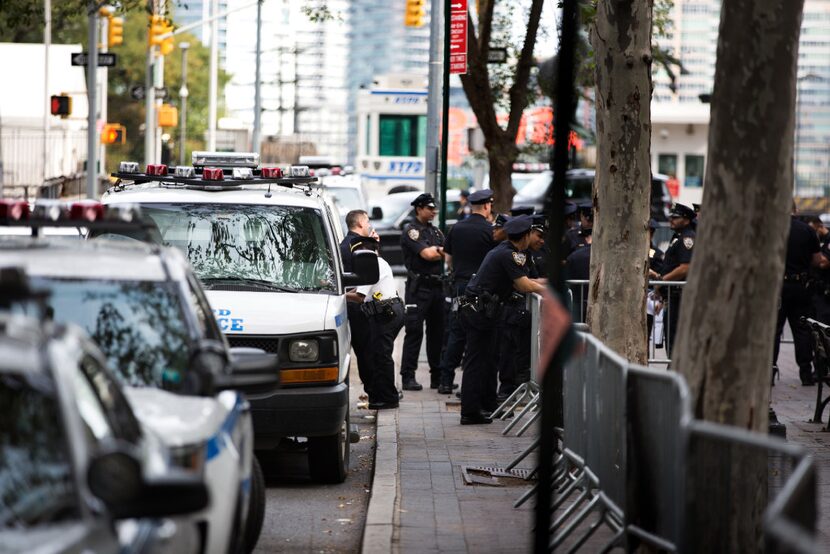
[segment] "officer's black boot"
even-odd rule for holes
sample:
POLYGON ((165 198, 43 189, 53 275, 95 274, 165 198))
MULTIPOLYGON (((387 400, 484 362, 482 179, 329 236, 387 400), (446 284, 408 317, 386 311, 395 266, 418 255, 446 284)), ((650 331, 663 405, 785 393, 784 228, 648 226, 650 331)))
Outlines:
POLYGON ((423 386, 416 380, 414 375, 403 375, 402 378, 402 389, 406 391, 419 391, 423 389, 423 386))

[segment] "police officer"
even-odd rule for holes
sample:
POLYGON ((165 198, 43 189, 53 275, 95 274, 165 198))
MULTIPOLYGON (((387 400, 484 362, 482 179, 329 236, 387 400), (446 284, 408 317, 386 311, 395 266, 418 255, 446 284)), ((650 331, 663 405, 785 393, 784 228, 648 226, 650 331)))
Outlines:
POLYGON ((813 292, 813 303, 815 319, 826 324, 830 324, 830 231, 824 224, 818 216, 810 216, 805 218, 805 222, 816 232, 819 239, 822 257, 821 265, 813 270, 814 283, 813 292))
POLYGON ((448 318, 449 331, 440 366, 441 370, 438 394, 450 394, 457 385, 453 384, 455 369, 461 362, 466 342, 465 333, 457 316, 458 298, 463 296, 468 282, 477 271, 485 256, 496 244, 493 238, 493 228, 489 221, 492 209, 493 193, 488 189, 470 193, 469 202, 472 211, 469 217, 457 223, 447 235, 445 247, 445 259, 452 276, 451 289, 452 304, 448 318))
POLYGON ((507 235, 504 229, 504 226, 509 219, 506 215, 502 214, 497 214, 494 219, 493 226, 493 238, 495 243, 497 244, 507 239, 507 235))
POLYGON ((565 227, 566 231, 577 227, 579 223, 577 217, 578 208, 574 203, 570 202, 565 202, 564 212, 565 222, 565 227))
MULTIPOLYGON (((665 256, 661 274, 651 268, 648 273, 652 278, 662 281, 685 281, 691 261, 696 234, 691 224, 695 216, 693 209, 685 205, 676 203, 670 214, 670 225, 674 232, 665 256)), ((668 328, 666 346, 667 353, 671 357, 671 349, 674 345, 674 338, 676 334, 681 300, 681 287, 670 287, 668 293, 668 328)))
MULTIPOLYGON (((351 345, 355 353, 359 375, 367 395, 370 393, 370 382, 372 359, 370 348, 370 329, 369 322, 360 307, 360 301, 354 295, 347 295, 347 311, 351 335, 351 345)), ((369 237, 372 232, 367 211, 362 210, 352 210, 346 214, 346 221, 348 232, 340 244, 341 256, 344 271, 352 272, 352 244, 358 239, 369 237)))
POLYGON ((437 389, 440 381, 440 359, 443 341, 444 325, 444 300, 442 276, 444 253, 444 235, 431 223, 436 214, 436 205, 432 194, 424 193, 414 199, 411 204, 415 209, 415 219, 404 227, 401 237, 401 244, 407 275, 405 300, 407 305, 416 306, 407 311, 405 319, 405 335, 401 365, 402 389, 416 391, 424 388, 414 378, 426 322, 427 357, 430 369, 430 379, 437 389))
MULTIPOLYGON (((664 253, 655 242, 654 237, 658 224, 656 220, 652 218, 649 221, 649 234, 650 244, 648 256, 649 258, 649 269, 654 272, 654 275, 659 275, 663 273, 664 253)), ((647 326, 648 336, 652 338, 652 330, 654 327, 655 314, 659 315, 662 308, 662 303, 656 294, 650 290, 647 305, 647 326)), ((662 345, 662 326, 660 326, 661 333, 659 337, 653 337, 655 345, 662 345)))
POLYGON ((798 366, 802 385, 807 386, 815 385, 812 373, 812 344, 808 327, 800 321, 802 317, 812 316, 811 296, 808 287, 808 276, 811 267, 821 267, 825 265, 817 234, 810 226, 796 217, 797 210, 793 204, 793 214, 791 218, 785 263, 785 270, 779 307, 773 362, 773 375, 775 374, 784 322, 788 321, 793 334, 796 362, 798 366))
POLYGON ((574 250, 589 244, 587 237, 591 236, 593 225, 593 207, 591 202, 583 202, 578 205, 578 212, 580 221, 578 227, 566 230, 565 235, 565 245, 564 255, 566 259, 574 250))
MULTIPOLYGON (((399 407, 399 399, 394 380, 394 369, 393 350, 394 342, 404 322, 404 305, 398 294, 391 268, 385 260, 378 257, 379 279, 375 284, 358 287, 354 293, 362 298, 361 308, 369 323, 372 360, 372 371, 369 377, 370 385, 368 392, 369 401, 368 405, 369 409, 391 409, 399 407)), ((379 244, 375 238, 358 236, 352 239, 352 250, 369 250, 377 253, 379 244)))
POLYGON ((524 293, 544 291, 544 285, 529 278, 527 274, 527 256, 525 252, 530 243, 531 217, 519 216, 509 220, 505 225, 508 240, 499 244, 487 254, 478 271, 468 284, 465 296, 461 304, 462 322, 467 332, 467 345, 463 362, 461 425, 490 423, 489 414, 496 407, 496 387, 497 375, 495 361, 495 351, 497 347, 495 332, 502 306, 514 290, 524 293))
POLYGON ((456 216, 457 222, 466 219, 471 213, 470 198, 471 194, 468 189, 464 189, 460 191, 459 202, 459 207, 457 211, 456 216))

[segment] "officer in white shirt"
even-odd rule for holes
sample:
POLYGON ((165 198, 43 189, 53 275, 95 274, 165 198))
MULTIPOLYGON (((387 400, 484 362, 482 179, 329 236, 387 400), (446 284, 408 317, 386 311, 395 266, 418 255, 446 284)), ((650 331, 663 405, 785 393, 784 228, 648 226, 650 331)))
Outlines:
MULTIPOLYGON (((353 294, 361 297, 363 310, 369 320, 370 328, 370 344, 373 360, 372 367, 371 382, 367 388, 369 397, 369 409, 390 409, 397 408, 399 404, 398 392, 394 382, 395 374, 394 362, 392 354, 394 342, 404 323, 404 303, 398 295, 391 267, 384 259, 378 257, 379 279, 375 284, 358 287, 353 294)), ((378 252, 380 242, 370 237, 357 237, 352 240, 351 248, 352 252, 364 249, 378 252)))

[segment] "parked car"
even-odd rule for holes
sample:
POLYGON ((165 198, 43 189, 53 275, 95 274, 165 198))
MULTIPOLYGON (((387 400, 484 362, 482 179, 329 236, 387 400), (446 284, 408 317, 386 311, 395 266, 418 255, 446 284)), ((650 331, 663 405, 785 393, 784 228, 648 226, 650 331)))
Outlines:
MULTIPOLYGON (((411 204, 414 199, 424 191, 421 190, 390 194, 382 198, 370 211, 370 222, 380 237, 380 255, 391 265, 394 275, 406 275, 400 241, 401 234, 404 226, 415 217, 415 211, 411 204)), ((446 205, 444 209, 447 229, 457 222, 460 207, 460 189, 448 189, 446 197, 446 205)), ((438 217, 433 224, 438 225, 438 217)))
MULTIPOLYGON (((252 551, 261 530, 265 506, 265 490, 261 470, 253 454, 253 432, 249 404, 240 391, 259 392, 276 389, 279 380, 276 356, 259 351, 229 349, 201 288, 183 256, 178 251, 128 239, 79 241, 53 238, 0 237, 0 265, 24 268, 34 287, 49 293, 46 311, 58 323, 73 323, 84 329, 103 352, 122 385, 129 388, 125 394, 142 424, 163 439, 183 468, 204 473, 213 502, 191 518, 204 533, 205 553, 252 551)), ((92 236, 118 236, 110 230, 135 230, 137 226, 84 220, 82 224, 92 236)), ((82 203, 77 211, 88 217, 107 217, 101 204, 82 203)), ((57 225, 78 225, 79 221, 67 220, 55 222, 30 219, 19 224, 34 227, 57 225)))
MULTIPOLYGON (((541 173, 514 196, 513 206, 533 206, 539 214, 543 211, 548 189, 552 181, 552 172, 548 170, 541 173)), ((596 170, 590 169, 573 169, 568 171, 565 192, 566 199, 576 203, 591 200, 592 196, 592 189, 596 170)), ((650 195, 651 217, 658 221, 667 221, 672 204, 672 199, 667 186, 668 176, 656 173, 652 175, 652 185, 650 195)))
POLYGON ((272 450, 288 437, 306 437, 311 477, 322 482, 343 482, 348 474, 350 449, 349 395, 350 333, 346 312, 346 287, 375 282, 378 278, 377 255, 364 252, 354 258, 354 273, 344 273, 338 245, 344 234, 331 201, 319 193, 307 167, 259 168, 257 154, 196 152, 193 167, 186 168, 187 177, 134 172, 117 172, 120 182, 103 196, 103 202, 110 206, 140 205, 144 216, 153 222, 161 242, 184 252, 202 284, 229 343, 236 347, 255 347, 280 355, 281 389, 250 395, 257 450, 272 450), (233 179, 215 179, 221 170, 240 176, 233 179))
MULTIPOLYGON (((0 314, 0 549, 5 553, 123 552, 140 553, 200 553, 202 537, 192 519, 175 517, 203 510, 211 499, 202 473, 184 472, 176 466, 162 438, 140 425, 100 350, 76 327, 54 324, 18 314, 0 314)), ((19 288, 14 286, 13 300, 20 301, 19 288)), ((6 270, 0 288, 9 285, 6 270)))

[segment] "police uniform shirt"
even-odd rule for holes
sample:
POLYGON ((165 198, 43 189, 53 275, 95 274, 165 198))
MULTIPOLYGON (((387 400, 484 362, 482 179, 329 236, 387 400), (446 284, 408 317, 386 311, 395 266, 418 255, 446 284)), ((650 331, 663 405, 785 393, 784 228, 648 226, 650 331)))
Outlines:
POLYGON ((443 260, 429 261, 422 258, 420 254, 423 249, 434 246, 443 246, 444 242, 443 233, 430 223, 423 224, 416 219, 404 227, 401 237, 401 245, 406 268, 420 275, 428 274, 441 275, 443 267, 443 260))
POLYGON ((663 274, 669 273, 682 264, 687 264, 691 262, 696 233, 689 225, 673 234, 670 244, 665 254, 663 268, 663 274))
POLYGON ((581 226, 567 230, 564 235, 565 253, 566 257, 575 250, 586 245, 587 243, 586 238, 588 235, 581 226))
POLYGON ((341 258, 343 266, 343 270, 346 272, 352 272, 352 259, 351 242, 356 238, 362 236, 350 230, 345 236, 340 245, 341 258))
POLYGON ((565 269, 566 273, 568 279, 577 280, 588 280, 590 277, 590 267, 591 245, 588 244, 583 247, 577 249, 567 257, 565 269))
POLYGON ((454 275, 457 280, 469 280, 478 270, 487 253, 495 246, 491 224, 481 214, 475 213, 464 220, 459 222, 451 229, 446 238, 445 251, 452 256, 452 262, 454 275))
POLYGON ((513 281, 528 275, 527 264, 527 254, 517 250, 511 242, 504 241, 491 250, 486 256, 478 272, 468 284, 467 291, 471 294, 475 295, 484 293, 497 294, 501 300, 506 300, 514 290, 513 281))
POLYGON ((817 234, 809 225, 794 217, 791 218, 790 232, 787 247, 785 265, 785 275, 796 275, 807 273, 812 266, 812 255, 820 251, 820 246, 817 234))
POLYGON ((365 285, 356 288, 356 292, 364 296, 364 302, 369 302, 375 300, 387 300, 393 298, 398 297, 397 289, 391 267, 386 260, 378 256, 379 278, 378 282, 372 285, 365 285))

